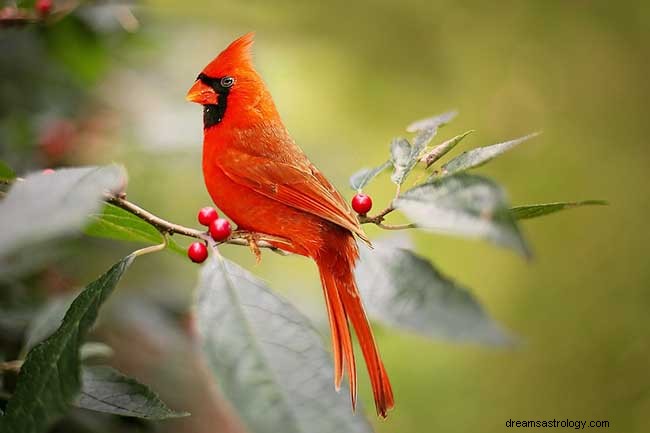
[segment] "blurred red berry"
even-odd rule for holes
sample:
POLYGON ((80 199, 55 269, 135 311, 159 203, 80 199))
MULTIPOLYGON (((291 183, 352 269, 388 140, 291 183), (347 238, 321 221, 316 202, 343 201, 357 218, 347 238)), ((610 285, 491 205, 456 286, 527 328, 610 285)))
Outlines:
POLYGON ((35 8, 40 15, 44 16, 48 15, 51 11, 53 5, 52 0, 37 0, 35 6, 35 8))
POLYGON ((47 175, 55 173, 55 170, 51 169, 52 168, 47 168, 43 170, 40 172, 44 175, 47 175))
POLYGON ((208 250, 205 244, 201 242, 194 242, 189 246, 187 254, 188 254, 189 259, 196 263, 201 263, 205 261, 208 256, 208 250))
POLYGON ((223 218, 218 218, 210 224, 209 229, 210 234, 215 241, 224 241, 230 236, 232 231, 231 226, 229 221, 223 218))
POLYGON ((372 206, 372 201, 371 197, 365 194, 359 193, 353 197, 352 202, 352 206, 355 211, 360 215, 364 215, 371 210, 372 206))
POLYGON ((210 226, 211 223, 219 218, 219 216, 217 212, 214 208, 210 207, 205 207, 200 209, 198 215, 198 219, 199 223, 205 226, 210 226))

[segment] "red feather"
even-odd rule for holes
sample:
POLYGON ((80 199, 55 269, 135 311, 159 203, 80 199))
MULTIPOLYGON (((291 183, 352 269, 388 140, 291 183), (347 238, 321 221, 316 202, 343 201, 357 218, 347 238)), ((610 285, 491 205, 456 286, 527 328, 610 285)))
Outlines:
POLYGON ((278 236, 291 241, 290 245, 282 244, 277 247, 314 259, 319 268, 330 324, 335 375, 334 382, 338 390, 346 369, 353 408, 357 399, 357 383, 355 359, 350 329, 351 324, 357 336, 368 370, 378 414, 383 417, 394 404, 391 386, 380 356, 352 272, 359 254, 354 234, 367 243, 367 238, 345 200, 309 160, 289 135, 280 118, 270 94, 261 78, 252 65, 251 49, 254 34, 250 33, 236 40, 202 71, 204 79, 199 78, 188 94, 188 99, 204 104, 207 110, 221 110, 224 116, 204 125, 203 169, 206 186, 216 205, 242 229, 278 236), (225 88, 214 84, 224 77, 235 78, 232 87, 225 88))

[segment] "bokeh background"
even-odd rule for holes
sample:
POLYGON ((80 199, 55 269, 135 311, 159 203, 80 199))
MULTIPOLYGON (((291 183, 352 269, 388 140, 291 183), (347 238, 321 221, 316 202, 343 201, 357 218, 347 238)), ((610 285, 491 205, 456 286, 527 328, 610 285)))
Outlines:
MULTIPOLYGON (((649 329, 650 285, 647 170, 650 165, 648 114, 650 95, 650 2, 569 0, 480 2, 476 1, 302 1, 180 2, 163 0, 87 7, 51 24, 0 29, 0 156, 19 170, 119 161, 130 171, 129 199, 170 220, 193 227, 197 208, 210 204, 200 169, 202 132, 201 107, 186 103, 183 97, 201 68, 235 37, 256 30, 255 61, 272 92, 286 125, 311 159, 350 198, 347 177, 362 166, 378 165, 387 158, 389 141, 414 120, 455 108, 461 115, 438 135, 444 139, 473 128, 478 131, 461 143, 460 150, 514 138, 539 129, 545 133, 478 170, 505 185, 513 204, 596 198, 610 200, 609 207, 581 208, 522 224, 536 256, 529 264, 510 252, 480 242, 412 232, 417 251, 474 292, 495 319, 521 338, 519 346, 509 349, 428 340, 378 326, 377 335, 393 383, 397 404, 388 421, 375 423, 378 432, 503 432, 507 420, 608 420, 613 432, 650 432, 649 329)), ((118 362, 182 404, 192 404, 197 417, 160 426, 163 431, 208 431, 210 410, 195 409, 204 402, 199 385, 176 376, 191 364, 178 352, 174 362, 152 369, 157 357, 138 362, 127 359, 129 332, 149 330, 152 340, 162 328, 169 341, 158 345, 182 352, 185 336, 139 312, 136 325, 118 300, 105 317, 131 331, 107 327, 104 336, 116 346, 118 362)), ((169 253, 140 261, 121 285, 120 296, 129 306, 151 299, 182 317, 191 303, 198 267, 169 253)), ((322 324, 325 319, 316 269, 307 259, 266 254, 258 266, 244 248, 224 247, 223 253, 250 268, 322 324)), ((133 246, 82 238, 60 247, 53 266, 37 279, 41 298, 90 280, 133 246)), ((387 203, 394 190, 385 176, 368 188, 377 204, 387 203)), ((372 406, 366 382, 361 393, 366 406, 372 406)), ((386 234, 369 227, 371 238, 386 234)))

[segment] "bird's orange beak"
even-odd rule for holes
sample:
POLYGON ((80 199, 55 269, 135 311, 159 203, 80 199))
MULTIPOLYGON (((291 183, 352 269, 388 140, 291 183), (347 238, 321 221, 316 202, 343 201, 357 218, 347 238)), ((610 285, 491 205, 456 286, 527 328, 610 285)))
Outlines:
POLYGON ((189 90, 186 96, 186 101, 193 102, 204 105, 216 105, 218 102, 218 95, 211 87, 204 83, 200 80, 196 80, 194 84, 189 90))

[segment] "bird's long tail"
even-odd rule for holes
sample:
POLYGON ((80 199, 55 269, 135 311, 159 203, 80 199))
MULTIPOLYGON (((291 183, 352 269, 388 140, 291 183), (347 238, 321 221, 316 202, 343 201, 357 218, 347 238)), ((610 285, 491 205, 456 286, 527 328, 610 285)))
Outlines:
POLYGON ((378 415, 385 418, 388 410, 394 406, 392 389, 371 330, 353 274, 354 264, 358 256, 357 246, 351 233, 341 231, 316 258, 320 273, 329 317, 335 372, 334 380, 337 391, 340 387, 344 371, 347 370, 353 409, 356 405, 357 393, 357 382, 355 360, 349 324, 352 324, 364 357, 373 391, 375 403, 378 415))

